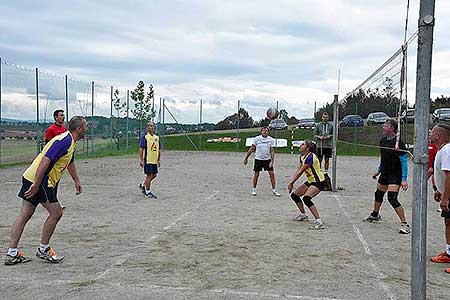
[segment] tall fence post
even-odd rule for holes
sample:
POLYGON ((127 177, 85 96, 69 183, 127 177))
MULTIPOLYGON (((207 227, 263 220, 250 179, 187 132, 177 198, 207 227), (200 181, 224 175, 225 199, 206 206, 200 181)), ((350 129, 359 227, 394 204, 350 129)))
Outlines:
POLYGON ((68 127, 68 123, 70 119, 69 116, 69 107, 68 103, 69 99, 68 94, 68 77, 69 76, 65 75, 65 108, 66 122, 67 126, 65 127, 68 127))
POLYGON ((35 69, 35 73, 36 95, 36 138, 36 144, 37 154, 39 154, 40 150, 40 137, 39 118, 39 73, 38 68, 35 69))
POLYGON ((426 249, 427 207, 427 174, 428 152, 428 137, 430 96, 431 74, 433 39, 433 33, 435 21, 434 15, 435 9, 435 0, 420 0, 417 58, 416 93, 413 161, 414 165, 413 180, 412 232, 411 271, 411 299, 416 300, 426 300, 426 249))
POLYGON ((111 86, 110 103, 110 128, 109 133, 110 147, 112 150, 113 146, 112 136, 113 126, 113 86, 111 86))
POLYGON ((199 132, 200 130, 199 137, 199 150, 201 150, 202 144, 202 99, 200 100, 200 104, 199 121, 199 132))
POLYGON ((238 100, 237 103, 237 112, 236 129, 236 149, 239 149, 239 142, 240 124, 240 100, 238 100))
POLYGON ((164 151, 165 147, 165 100, 163 97, 162 102, 162 148, 164 151))
POLYGON ((332 151, 332 192, 336 192, 337 190, 336 186, 337 170, 337 151, 338 127, 338 95, 334 95, 333 110, 333 130, 332 151))
POLYGON ((126 118, 126 150, 128 150, 129 142, 129 90, 127 90, 127 101, 126 105, 127 109, 126 118))
POLYGON ((94 81, 92 81, 91 86, 91 105, 92 125, 90 131, 91 129, 91 150, 93 156, 95 154, 94 149, 94 123, 96 127, 96 125, 94 119, 94 81))

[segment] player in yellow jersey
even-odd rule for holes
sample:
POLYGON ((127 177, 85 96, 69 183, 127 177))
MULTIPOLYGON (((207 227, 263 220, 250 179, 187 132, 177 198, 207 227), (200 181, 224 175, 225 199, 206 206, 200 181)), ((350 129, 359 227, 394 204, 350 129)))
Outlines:
POLYGON ((159 137, 154 134, 154 123, 150 121, 147 124, 147 132, 141 137, 140 144, 140 166, 144 168, 144 173, 146 176, 145 181, 139 185, 146 198, 152 198, 157 199, 156 195, 151 191, 151 182, 157 177, 158 169, 160 165, 160 160, 159 137))
POLYGON ((22 187, 18 194, 23 200, 21 212, 12 226, 9 248, 5 260, 5 265, 11 265, 28 262, 30 259, 24 256, 23 252, 18 251, 18 244, 25 226, 34 213, 38 204, 42 204, 49 213, 48 217, 44 224, 42 233, 40 246, 37 250, 36 256, 42 259, 55 263, 59 262, 65 257, 56 255, 54 251, 49 245, 50 239, 55 229, 58 222, 63 214, 62 209, 58 201, 55 187, 56 187, 63 174, 67 168, 75 184, 77 194, 81 193, 82 189, 81 185, 74 162, 73 157, 77 141, 83 138, 87 130, 87 122, 83 117, 75 116, 70 121, 68 131, 56 136, 47 143, 40 154, 36 157, 28 169, 24 172, 22 180, 22 187))
POLYGON ((310 141, 304 141, 300 146, 301 157, 300 158, 300 165, 294 174, 288 186, 288 190, 291 195, 292 200, 295 202, 300 212, 300 215, 293 219, 297 221, 307 221, 308 219, 307 214, 306 216, 303 203, 307 206, 315 218, 314 225, 309 228, 314 230, 319 229, 323 229, 324 227, 323 223, 320 218, 317 208, 311 200, 311 199, 319 194, 324 188, 324 182, 325 178, 321 170, 319 161, 315 153, 315 144, 310 141), (294 183, 302 176, 303 173, 307 176, 307 181, 301 185, 292 192, 294 183))

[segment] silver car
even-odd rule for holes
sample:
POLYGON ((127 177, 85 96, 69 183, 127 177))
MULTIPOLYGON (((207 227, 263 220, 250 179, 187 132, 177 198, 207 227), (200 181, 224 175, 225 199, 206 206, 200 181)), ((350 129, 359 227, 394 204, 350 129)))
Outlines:
POLYGON ((280 130, 287 129, 288 126, 282 118, 272 120, 269 124, 269 128, 271 129, 280 130))
POLYGON ((386 113, 382 112, 373 112, 368 115, 367 121, 367 125, 373 125, 384 124, 385 122, 389 117, 386 113))
POLYGON ((441 109, 436 109, 432 115, 433 121, 436 122, 442 122, 449 121, 450 119, 450 108, 439 108, 441 109))

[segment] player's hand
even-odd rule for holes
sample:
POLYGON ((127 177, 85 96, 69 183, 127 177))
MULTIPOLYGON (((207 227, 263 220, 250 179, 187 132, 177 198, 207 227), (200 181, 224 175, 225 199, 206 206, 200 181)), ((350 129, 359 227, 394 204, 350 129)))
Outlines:
POLYGON ((401 187, 403 191, 406 191, 408 187, 408 183, 406 181, 402 181, 401 183, 401 187))
POLYGON ((38 191, 39 187, 40 186, 38 186, 33 183, 30 187, 24 194, 25 198, 30 199, 34 197, 38 191))
POLYGON ((289 195, 292 191, 293 189, 293 184, 291 183, 289 183, 288 185, 288 189, 289 195))
POLYGON ((432 176, 434 172, 433 167, 430 167, 427 171, 427 175, 428 177, 432 176))
POLYGON ((144 161, 142 158, 140 161, 140 166, 143 167, 144 167, 144 161))
POLYGON ((372 178, 374 179, 378 179, 377 178, 380 173, 378 172, 376 172, 372 174, 372 178))
POLYGON ((247 165, 248 160, 246 159, 244 159, 243 164, 246 165, 247 165))
POLYGON ((269 168, 273 168, 273 162, 270 162, 269 164, 269 168))
POLYGON ((449 199, 441 199, 440 203, 440 207, 441 207, 443 211, 448 212, 449 210, 449 199))
POLYGON ((75 182, 76 195, 78 195, 82 193, 82 189, 81 182, 77 181, 79 182, 75 182))
POLYGON ((435 197, 433 197, 436 202, 440 202, 441 201, 441 197, 442 195, 439 191, 435 191, 434 196, 435 197))

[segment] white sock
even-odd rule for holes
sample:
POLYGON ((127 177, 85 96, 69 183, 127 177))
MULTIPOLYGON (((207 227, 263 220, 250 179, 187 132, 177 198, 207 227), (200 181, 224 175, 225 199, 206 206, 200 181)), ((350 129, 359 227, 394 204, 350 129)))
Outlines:
POLYGON ((315 222, 321 224, 322 224, 322 222, 320 218, 318 220, 317 218, 315 222))
POLYGON ((255 192, 256 192, 256 188, 253 188, 252 191, 255 192))
POLYGON ((49 246, 49 244, 40 244, 40 247, 39 248, 41 252, 45 252, 45 251, 49 246))
POLYGON ((328 169, 325 169, 324 173, 328 173, 328 169))
POLYGON ((9 248, 7 254, 11 256, 16 256, 18 252, 18 249, 16 248, 9 248))
POLYGON ((450 256, 450 244, 446 244, 446 254, 450 256))
POLYGON ((151 191, 151 189, 148 190, 145 188, 146 193, 150 193, 151 191))
POLYGON ((272 190, 274 193, 277 192, 276 188, 273 188, 272 190))

